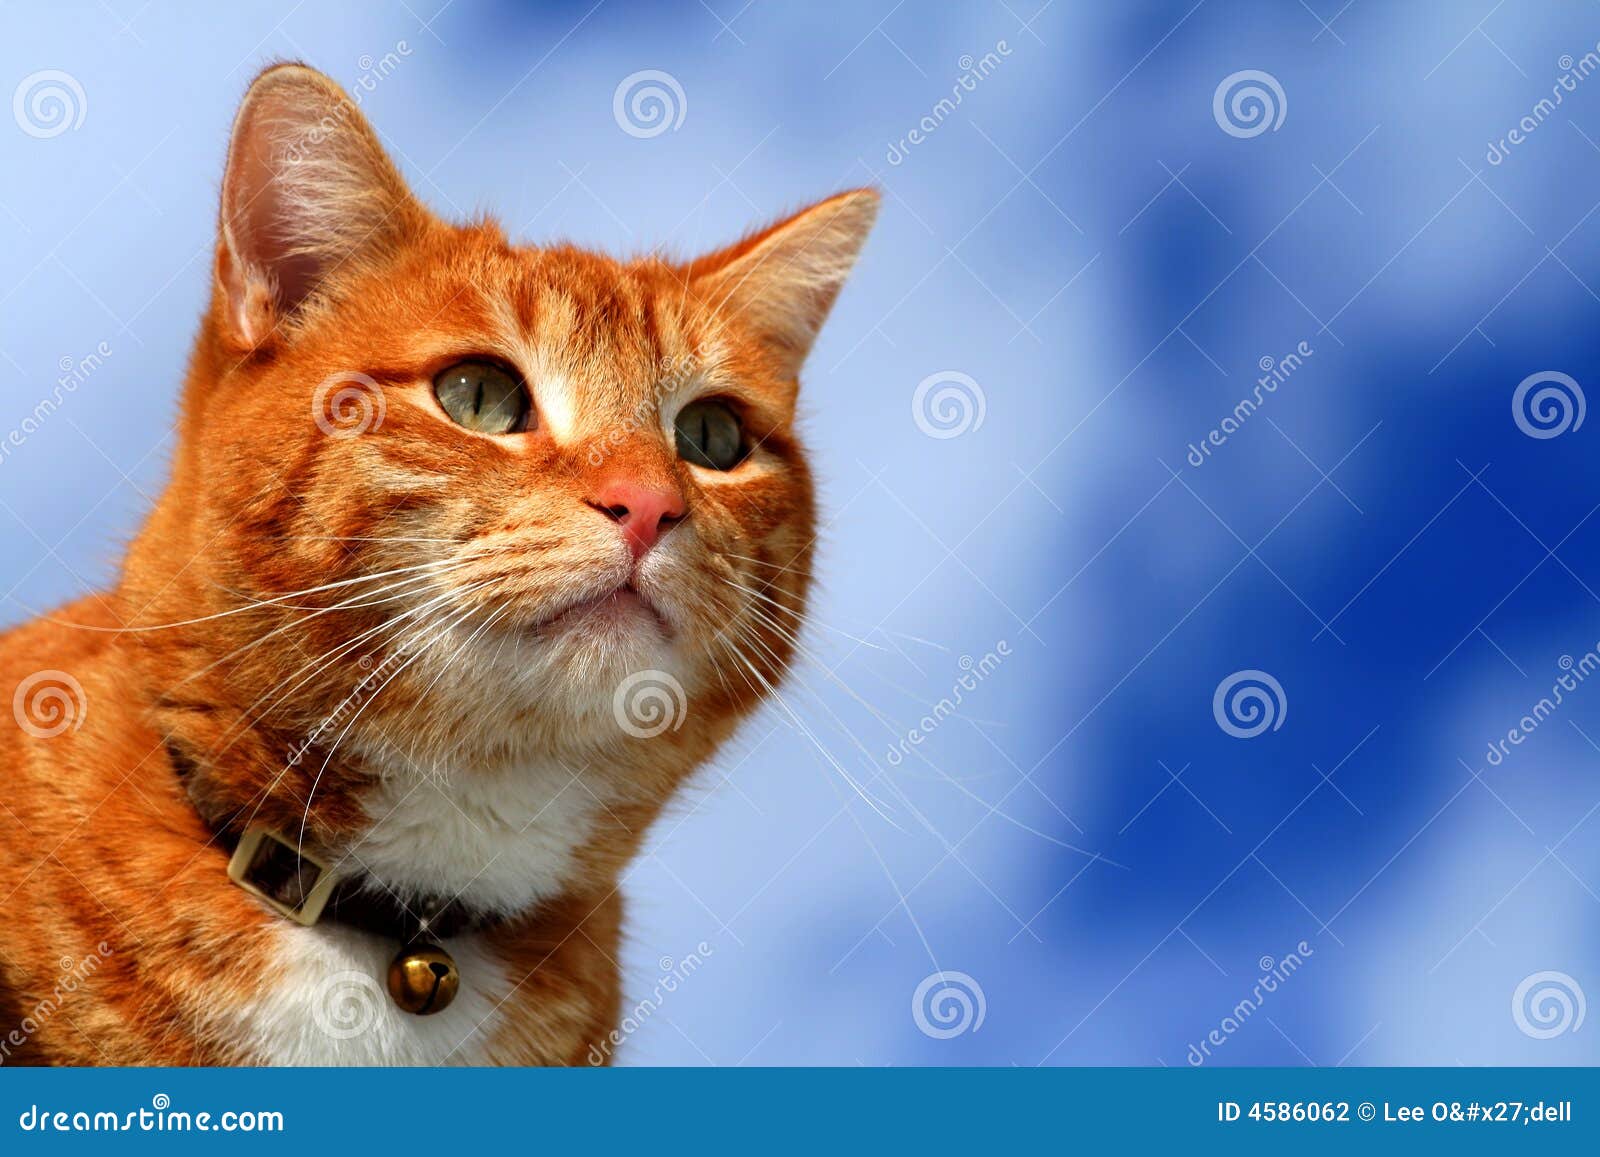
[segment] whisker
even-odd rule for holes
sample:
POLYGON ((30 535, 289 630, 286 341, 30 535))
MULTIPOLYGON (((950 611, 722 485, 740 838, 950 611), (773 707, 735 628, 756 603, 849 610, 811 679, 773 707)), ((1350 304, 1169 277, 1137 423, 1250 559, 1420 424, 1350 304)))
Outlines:
POLYGON ((414 652, 367 697, 363 701, 334 742, 316 775, 308 793, 297 842, 297 856, 303 857, 304 837, 314 796, 321 779, 335 756, 340 745, 363 713, 400 674, 419 659, 451 629, 480 608, 469 606, 448 623, 438 628, 432 636, 418 647, 414 641, 426 630, 425 626, 412 634, 400 648, 402 653, 415 647, 414 652))
POLYGON ((401 568, 374 575, 363 575, 256 601, 249 605, 194 618, 169 623, 139 626, 106 627, 50 618, 42 620, 55 624, 82 630, 106 633, 139 633, 171 629, 208 622, 313 594, 393 575, 437 567, 456 560, 440 560, 401 568))

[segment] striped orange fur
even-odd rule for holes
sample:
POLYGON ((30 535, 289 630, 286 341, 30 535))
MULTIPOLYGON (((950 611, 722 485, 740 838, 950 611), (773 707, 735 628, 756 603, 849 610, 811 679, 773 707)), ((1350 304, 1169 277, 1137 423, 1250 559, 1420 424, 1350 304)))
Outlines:
POLYGON ((0 635, 0 682, 16 721, 0 717, 0 1063, 120 1064, 399 1063, 581 1064, 618 1018, 619 878, 663 804, 785 674, 806 603, 814 530, 812 484, 794 426, 798 370, 874 220, 875 193, 844 192, 718 253, 687 263, 515 245, 492 222, 445 223, 414 199, 351 99, 319 72, 284 64, 255 79, 236 120, 223 186, 213 292, 188 368, 170 480, 128 552, 115 587, 0 635), (260 822, 387 888, 464 894, 499 916, 465 948, 463 1012, 408 1020, 383 1007, 364 1036, 322 1016, 339 976, 366 994, 367 933, 292 925, 229 881, 217 828, 260 822), (526 430, 484 434, 453 422, 434 393, 435 375, 463 359, 488 359, 525 382, 533 412, 526 430), (737 414, 749 452, 726 472, 687 462, 675 449, 674 415, 708 397, 737 414), (613 493, 666 495, 677 505, 638 540, 613 493), (627 721, 641 676, 666 688, 659 715, 627 721))

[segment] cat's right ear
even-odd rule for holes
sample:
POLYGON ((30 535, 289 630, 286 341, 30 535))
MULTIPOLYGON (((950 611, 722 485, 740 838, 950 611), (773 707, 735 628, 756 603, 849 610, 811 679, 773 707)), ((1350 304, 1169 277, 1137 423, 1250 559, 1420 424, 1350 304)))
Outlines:
POLYGON ((361 112, 335 81, 308 67, 293 64, 271 67, 254 80, 235 118, 222 189, 216 274, 224 333, 242 349, 264 348, 280 337, 285 324, 341 269, 355 266, 424 227, 427 212, 414 199, 361 112))

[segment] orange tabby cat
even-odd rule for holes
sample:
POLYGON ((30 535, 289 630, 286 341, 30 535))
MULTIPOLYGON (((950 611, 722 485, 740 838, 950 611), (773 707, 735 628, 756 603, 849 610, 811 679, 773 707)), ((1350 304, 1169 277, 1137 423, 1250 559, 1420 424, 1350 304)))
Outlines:
POLYGON ((294 64, 263 72, 238 111, 224 177, 213 292, 188 371, 171 480, 129 552, 116 589, 0 635, 0 688, 15 708, 0 732, 0 1064, 583 1063, 618 1017, 619 877, 663 803, 783 675, 806 598, 814 525, 812 483, 793 427, 798 370, 874 220, 875 193, 845 192, 714 255, 684 264, 512 245, 493 223, 445 224, 413 198, 350 98, 322 74, 294 64))

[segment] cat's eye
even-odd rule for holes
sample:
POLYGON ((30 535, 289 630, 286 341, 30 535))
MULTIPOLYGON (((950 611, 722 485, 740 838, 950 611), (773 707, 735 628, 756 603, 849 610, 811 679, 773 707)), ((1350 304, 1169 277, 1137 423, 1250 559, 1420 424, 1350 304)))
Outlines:
POLYGON ((434 379, 434 392, 441 406, 451 419, 465 428, 481 433, 495 435, 519 432, 529 428, 531 420, 531 402, 526 389, 516 377, 504 368, 491 362, 468 360, 449 366, 434 379))
POLYGON ((706 399, 693 402, 680 411, 675 421, 677 450, 681 458, 697 466, 720 471, 730 470, 746 457, 740 420, 728 404, 714 399, 706 399))

